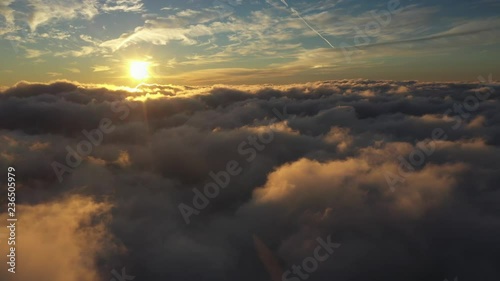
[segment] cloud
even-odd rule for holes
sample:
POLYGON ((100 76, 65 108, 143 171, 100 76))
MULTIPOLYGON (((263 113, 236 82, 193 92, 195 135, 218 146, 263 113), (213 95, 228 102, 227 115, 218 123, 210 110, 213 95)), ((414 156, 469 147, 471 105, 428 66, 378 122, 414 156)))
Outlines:
MULTIPOLYGON (((18 254, 15 278, 12 279, 13 274, 5 270, 0 273, 3 280, 29 280, 33 279, 58 281, 67 280, 74 281, 78 280, 89 281, 100 280, 101 268, 95 264, 96 259, 104 252, 110 253, 114 251, 119 252, 119 246, 115 245, 102 219, 106 219, 110 206, 104 203, 95 202, 91 198, 80 196, 72 196, 53 201, 33 204, 20 204, 17 208, 22 217, 22 224, 19 220, 17 226, 16 249, 18 254), (46 253, 51 253, 51 258, 47 260, 46 253), (20 263, 25 263, 22 270, 20 263)), ((0 262, 7 264, 7 255, 1 255, 0 262)), ((4 212, 2 215, 4 222, 7 217, 4 212)))
POLYGON ((93 72, 100 72, 107 71, 111 70, 111 67, 108 66, 96 65, 91 68, 93 68, 93 72))
POLYGON ((33 49, 26 49, 25 52, 25 57, 28 58, 37 58, 47 53, 45 53, 45 52, 33 49))
POLYGON ((499 31, 500 26, 488 26, 484 28, 473 29, 468 25, 466 30, 462 31, 458 31, 463 27, 456 28, 452 28, 451 30, 438 34, 416 38, 412 38, 395 41, 379 42, 371 44, 363 45, 358 45, 352 46, 359 48, 366 48, 376 46, 383 46, 401 44, 408 43, 421 42, 439 39, 454 37, 458 37, 470 35, 474 35, 490 31, 499 31))
POLYGON ((103 4, 96 0, 81 1, 73 0, 66 1, 52 0, 28 0, 29 6, 33 9, 29 15, 28 22, 32 31, 36 30, 38 26, 45 24, 51 21, 81 19, 90 20, 103 11, 106 12, 115 12, 119 11, 126 12, 142 12, 144 5, 141 0, 125 0, 113 1, 107 0, 103 4))
POLYGON ((65 69, 73 73, 81 73, 81 70, 77 68, 67 68, 65 69))
POLYGON ((148 42, 157 45, 165 45, 171 41, 179 41, 187 45, 192 45, 196 43, 196 41, 188 37, 189 29, 185 29, 177 28, 179 29, 165 28, 148 28, 138 27, 133 33, 129 34, 123 34, 118 38, 106 41, 100 44, 101 47, 109 48, 113 51, 115 51, 128 46, 134 44, 141 42, 148 42))
POLYGON ((47 72, 46 74, 52 77, 55 77, 63 75, 61 74, 63 73, 53 72, 47 72))
POLYGON ((91 19, 99 13, 98 8, 98 2, 95 0, 83 1, 71 0, 67 1, 51 0, 27 0, 33 11, 29 14, 29 18, 28 22, 32 31, 36 30, 38 26, 46 23, 52 20, 69 20, 78 18, 91 19))
POLYGON ((107 0, 101 8, 103 11, 110 12, 118 11, 127 12, 142 12, 143 10, 144 5, 141 0, 107 0))
POLYGON ((13 0, 5 0, 0 3, 0 15, 4 17, 7 24, 14 24, 14 10, 9 6, 15 1, 13 0))
POLYGON ((496 280, 500 226, 498 177, 500 150, 500 107, 497 83, 489 81, 491 89, 479 83, 462 82, 432 83, 412 81, 337 80, 284 85, 194 86, 143 84, 131 89, 59 81, 47 84, 22 82, 0 91, 0 171, 12 166, 19 170, 18 191, 20 220, 19 255, 29 259, 19 270, 19 280, 38 278, 44 280, 111 280, 113 268, 140 279, 205 280, 268 280, 313 254, 316 238, 331 236, 333 241, 343 244, 310 276, 316 280, 443 280, 449 273, 468 280, 496 280), (221 179, 229 161, 236 161, 242 169, 199 214, 190 217, 191 223, 187 226, 177 206, 181 203, 193 206, 194 189, 203 190, 216 174, 221 179), (81 163, 63 174, 61 183, 51 164, 56 162, 66 165, 80 156, 81 163), (69 151, 85 150, 85 141, 92 147, 90 154, 68 156, 69 151), (104 119, 113 130, 107 133, 97 131, 104 119), (435 129, 441 129, 444 137, 434 140, 435 129), (55 254, 49 261, 46 257, 47 251, 55 254))
MULTIPOLYGON (((180 41, 182 44, 191 45, 198 43, 198 37, 209 36, 215 40, 219 40, 215 36, 227 33, 230 33, 231 41, 239 41, 252 42, 257 39, 265 41, 255 42, 261 47, 268 46, 271 42, 280 41, 293 38, 290 34, 284 34, 282 26, 277 25, 279 20, 273 17, 271 13, 263 11, 251 11, 251 17, 247 18, 241 17, 220 18, 218 10, 214 9, 196 10, 186 9, 164 17, 158 17, 146 20, 145 24, 136 28, 130 32, 122 34, 119 38, 109 40, 102 43, 100 47, 105 47, 110 48, 114 51, 135 44, 143 42, 159 45, 165 45, 173 41, 180 41), (261 36, 265 32, 267 36, 261 36)), ((254 45, 238 48, 256 52, 254 45)), ((275 48, 275 46, 269 46, 269 48, 275 48)), ((302 26, 296 28, 301 30, 302 26)))

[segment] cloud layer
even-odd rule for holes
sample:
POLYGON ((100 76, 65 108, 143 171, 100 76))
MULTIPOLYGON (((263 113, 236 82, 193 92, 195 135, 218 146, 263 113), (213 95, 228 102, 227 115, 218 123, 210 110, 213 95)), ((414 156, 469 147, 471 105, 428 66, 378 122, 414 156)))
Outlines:
MULTIPOLYGON (((413 81, 340 80, 281 86, 267 85, 195 87, 149 84, 130 90, 60 81, 49 84, 19 83, 0 92, 0 169, 4 171, 12 164, 18 169, 19 219, 23 226, 19 235, 19 273, 14 280, 40 279, 45 280, 111 280, 113 268, 118 272, 123 268, 138 280, 275 280, 284 271, 314 255, 318 239, 330 236, 334 242, 342 244, 308 278, 316 280, 441 280, 458 276, 462 280, 497 280, 499 275, 500 215, 499 209, 500 105, 497 86, 474 83, 424 83, 413 81), (226 187, 186 223, 179 209, 181 203, 194 208, 195 192, 214 180, 211 174, 226 170, 231 161, 236 162, 241 171, 230 178, 226 187), (86 140, 92 151, 72 167, 68 162, 68 147, 78 152, 86 140), (61 181, 53 166, 55 162, 67 166, 61 181), (109 128, 100 138, 96 128, 109 128), (49 263, 47 255, 54 255, 49 263)), ((12 277, 2 270, 0 277, 12 277)))

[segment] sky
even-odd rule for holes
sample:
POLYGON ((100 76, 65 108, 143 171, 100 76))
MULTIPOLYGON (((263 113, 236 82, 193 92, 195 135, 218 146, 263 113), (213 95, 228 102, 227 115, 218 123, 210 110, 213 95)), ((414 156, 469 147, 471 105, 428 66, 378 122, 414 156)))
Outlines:
POLYGON ((150 74, 146 82, 166 84, 203 85, 217 83, 236 84, 285 83, 358 78, 391 80, 452 81, 461 80, 473 82, 480 73, 496 73, 500 64, 499 14, 500 0, 444 0, 440 1, 384 0, 357 1, 339 0, 284 1, 276 0, 157 1, 153 0, 65 0, 1 0, 0 5, 0 85, 9 86, 23 80, 41 82, 63 79, 88 83, 134 86, 138 83, 129 77, 130 61, 148 62, 150 74))

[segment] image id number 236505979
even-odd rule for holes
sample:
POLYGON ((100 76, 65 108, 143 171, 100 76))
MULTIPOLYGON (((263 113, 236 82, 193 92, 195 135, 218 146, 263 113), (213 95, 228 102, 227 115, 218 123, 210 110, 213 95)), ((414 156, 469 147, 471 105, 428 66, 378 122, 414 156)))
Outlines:
POLYGON ((8 256, 8 271, 15 274, 16 266, 16 225, 17 221, 16 214, 16 170, 12 167, 7 168, 7 175, 8 195, 7 197, 8 201, 7 212, 8 210, 7 227, 9 231, 7 244, 9 245, 8 256))

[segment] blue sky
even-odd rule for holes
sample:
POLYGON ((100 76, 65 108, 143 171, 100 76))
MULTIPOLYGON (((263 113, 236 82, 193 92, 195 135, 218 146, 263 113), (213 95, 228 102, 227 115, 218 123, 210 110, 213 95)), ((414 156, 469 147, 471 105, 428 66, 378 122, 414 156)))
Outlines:
POLYGON ((329 1, 231 0, 202 1, 100 0, 1 0, 0 5, 0 49, 2 53, 0 85, 10 85, 22 80, 42 82, 59 79, 66 79, 89 83, 100 83, 130 85, 134 83, 127 74, 130 61, 136 60, 149 62, 151 76, 148 82, 183 84, 233 83, 238 84, 272 83, 287 83, 352 78, 408 80, 474 80, 476 76, 498 71, 499 59, 500 0, 467 1, 463 0, 448 1, 382 0, 361 1, 333 0, 329 1))

